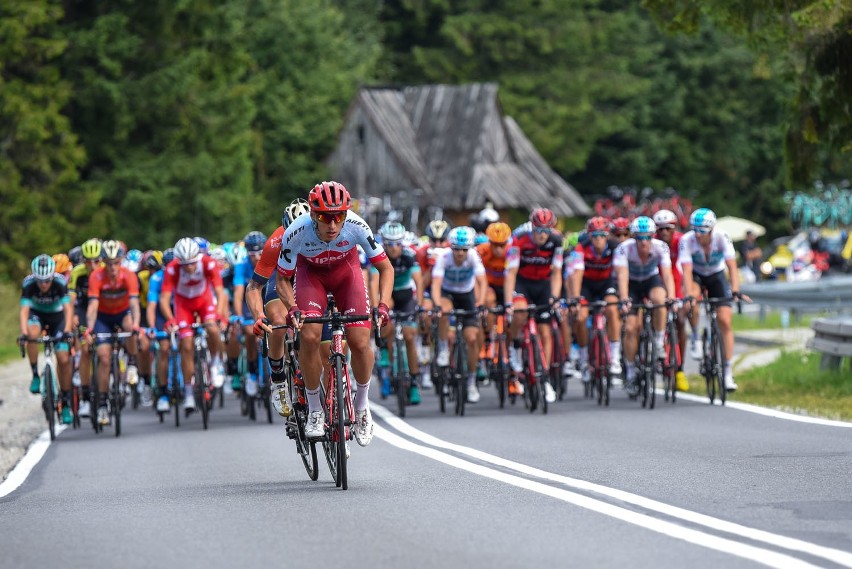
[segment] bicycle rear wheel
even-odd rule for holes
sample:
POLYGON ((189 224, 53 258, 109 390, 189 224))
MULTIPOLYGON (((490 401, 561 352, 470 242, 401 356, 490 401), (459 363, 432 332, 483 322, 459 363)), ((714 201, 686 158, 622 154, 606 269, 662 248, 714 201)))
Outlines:
POLYGON ((638 354, 639 354, 638 377, 640 384, 640 391, 642 406, 643 408, 647 407, 648 401, 649 366, 651 346, 652 340, 647 331, 648 330, 644 330, 640 335, 638 354))
POLYGON ((703 361, 702 372, 704 376, 705 380, 708 398, 711 405, 714 403, 716 386, 716 382, 714 368, 714 363, 715 359, 713 354, 711 345, 706 328, 702 333, 703 361))
POLYGON ((407 363, 402 353, 405 349, 405 347, 400 348, 400 342, 395 340, 393 345, 394 353, 394 362, 396 369, 394 381, 396 390, 398 411, 399 417, 404 418, 408 401, 408 395, 409 383, 407 380, 407 363))
POLYGON ((464 417, 466 398, 467 366, 467 355, 462 339, 457 336, 453 350, 454 359, 452 360, 455 364, 452 375, 454 384, 453 387, 456 398, 456 415, 464 417))
POLYGON ((604 397, 604 387, 601 346, 599 335, 598 331, 594 331, 590 339, 588 346, 588 360, 591 367, 591 378, 589 383, 592 396, 597 395, 597 404, 602 406, 604 397))
POLYGON ((506 346, 504 337, 498 337, 497 342, 497 362, 492 364, 491 372, 491 376, 497 390, 498 396, 499 408, 504 408, 507 395, 508 385, 508 369, 506 363, 506 346))
POLYGON ((48 421, 50 437, 51 441, 55 440, 56 436, 56 403, 55 405, 56 395, 53 383, 53 379, 50 366, 46 364, 42 377, 44 393, 43 405, 47 421, 48 421))
POLYGON ((196 364, 195 373, 196 377, 193 389, 195 396, 197 408, 200 410, 204 430, 208 430, 209 413, 209 409, 207 397, 208 393, 209 377, 209 370, 207 366, 206 358, 200 355, 196 355, 196 364))
POLYGON ((542 349, 540 340, 538 336, 533 337, 535 338, 531 338, 533 345, 533 353, 535 365, 535 370, 536 382, 539 387, 538 392, 540 399, 541 406, 543 415, 548 412, 548 403, 546 397, 546 391, 544 383, 549 380, 545 371, 543 360, 542 349))
POLYGON ((315 441, 308 441, 305 436, 304 431, 307 421, 307 411, 304 405, 300 401, 305 398, 300 388, 296 387, 294 374, 289 373, 288 382, 290 393, 290 397, 294 407, 293 415, 295 432, 293 437, 296 442, 297 451, 300 456, 307 473, 312 481, 316 481, 318 477, 318 459, 315 441))
POLYGON ((676 327, 674 323, 670 322, 667 326, 666 341, 666 353, 664 383, 666 395, 666 400, 670 399, 671 403, 675 403, 677 390, 676 377, 678 366, 678 355, 679 347, 676 327))

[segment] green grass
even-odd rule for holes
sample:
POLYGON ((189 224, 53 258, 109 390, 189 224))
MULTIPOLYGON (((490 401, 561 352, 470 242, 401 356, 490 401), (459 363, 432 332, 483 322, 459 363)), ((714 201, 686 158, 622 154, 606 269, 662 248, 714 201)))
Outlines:
POLYGON ((20 353, 16 340, 20 333, 19 321, 20 291, 18 287, 4 281, 0 281, 0 362, 6 362, 16 358, 20 358, 20 353))
MULTIPOLYGON (((766 329, 782 329, 781 318, 781 312, 772 310, 767 312, 763 321, 761 322, 757 314, 737 314, 735 311, 732 317, 732 326, 735 331, 744 331, 766 329)), ((789 327, 810 327, 812 320, 822 315, 810 313, 802 315, 796 321, 791 314, 789 327)))
MULTIPOLYGON (((852 377, 846 361, 838 371, 823 371, 819 370, 821 355, 816 353, 800 352, 783 352, 775 362, 738 373, 736 379, 739 389, 731 400, 837 420, 852 421, 852 377)), ((706 395, 705 381, 700 376, 690 377, 690 392, 700 395, 706 395)))

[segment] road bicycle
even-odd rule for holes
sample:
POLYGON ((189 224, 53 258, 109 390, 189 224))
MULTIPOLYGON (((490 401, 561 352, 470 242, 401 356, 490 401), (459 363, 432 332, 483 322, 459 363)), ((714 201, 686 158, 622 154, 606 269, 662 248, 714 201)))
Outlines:
MULTIPOLYGON (((169 339, 169 351, 167 371, 168 375, 167 392, 171 409, 174 413, 175 423, 176 428, 180 426, 180 408, 184 399, 184 380, 180 364, 180 353, 177 332, 170 332, 157 330, 151 334, 152 339, 160 340, 169 339)), ((165 413, 157 411, 159 419, 162 424, 165 418, 165 413)), ((152 346, 158 346, 160 342, 152 342, 152 346)))
MULTIPOLYGON (((410 393, 415 379, 410 375, 407 348, 403 333, 403 324, 411 322, 419 311, 399 312, 391 310, 389 315, 394 323, 394 334, 390 348, 392 356, 392 362, 389 371, 392 392, 396 394, 398 416, 405 418, 406 407, 410 404, 410 393)), ((376 346, 380 349, 386 347, 386 342, 380 335, 380 330, 377 326, 374 332, 376 346)))
POLYGON ((704 328, 701 335, 702 357, 700 365, 700 373, 705 379, 709 403, 713 404, 718 392, 718 397, 721 404, 725 406, 726 398, 726 392, 724 376, 724 368, 726 357, 724 342, 719 327, 717 319, 717 309, 719 305, 731 302, 732 298, 709 297, 699 301, 704 307, 705 313, 704 328))
POLYGON ((330 369, 327 385, 322 385, 324 390, 323 403, 325 414, 325 436, 320 439, 329 469, 337 487, 348 489, 347 455, 346 444, 352 437, 351 427, 354 423, 354 413, 349 372, 343 346, 345 330, 344 325, 348 323, 370 320, 373 316, 369 314, 344 314, 338 311, 333 296, 328 294, 327 316, 304 318, 302 323, 309 324, 313 323, 320 324, 330 323, 332 332, 331 349, 329 357, 330 369))
MULTIPOLYGON (((481 312, 476 309, 471 310, 453 309, 449 313, 455 334, 453 345, 450 356, 447 377, 450 394, 455 402, 455 413, 459 416, 464 416, 467 397, 468 362, 467 347, 463 334, 465 316, 478 316, 481 312)), ((443 389, 440 399, 445 397, 443 389)), ((441 405, 443 411, 444 406, 443 401, 441 405)))
MULTIPOLYGON (((120 358, 124 340, 135 336, 136 332, 124 332, 116 330, 112 332, 94 334, 93 338, 100 340, 108 340, 111 346, 110 363, 110 384, 107 396, 107 406, 116 437, 121 435, 121 416, 125 402, 126 390, 125 379, 121 371, 120 358)), ((93 401, 96 407, 100 406, 102 394, 99 393, 99 387, 96 375, 92 383, 93 401)), ((94 422, 97 433, 102 432, 103 427, 96 418, 97 413, 93 412, 94 422)), ((98 369, 96 358, 93 358, 93 373, 98 369)))
POLYGON ((654 409, 656 398, 656 377, 660 370, 658 360, 664 357, 664 354, 659 354, 654 340, 655 336, 652 319, 653 311, 667 308, 667 303, 657 304, 646 303, 638 306, 643 310, 642 325, 639 336, 637 356, 637 373, 636 378, 639 384, 639 394, 641 398, 643 408, 654 409))
POLYGON ((680 350, 678 328, 678 312, 677 307, 678 301, 674 300, 669 300, 666 302, 667 310, 664 345, 666 350, 661 362, 661 375, 663 382, 665 400, 675 404, 677 389, 676 382, 676 374, 681 365, 682 357, 680 350))
MULTIPOLYGON (((53 360, 56 344, 65 342, 63 340, 48 336, 43 336, 36 338, 31 338, 27 336, 20 336, 18 340, 22 358, 26 356, 26 343, 41 343, 44 347, 45 363, 41 375, 41 389, 42 407, 48 424, 51 442, 56 439, 56 427, 57 421, 61 421, 62 402, 58 395, 56 376, 53 367, 53 360)), ((77 407, 75 404, 72 409, 73 415, 77 417, 77 407)))
MULTIPOLYGON (((513 309, 513 313, 520 312, 527 312, 528 316, 526 324, 522 331, 522 370, 521 377, 526 386, 524 392, 526 404, 530 412, 536 411, 540 403, 542 409, 542 413, 546 414, 548 410, 548 404, 546 398, 546 391, 544 385, 549 379, 545 371, 542 346, 534 316, 554 310, 549 304, 541 306, 530 304, 524 307, 517 307, 513 309)), ((554 338, 554 343, 560 338, 554 338)))
POLYGON ((485 350, 488 375, 497 390, 499 407, 504 408, 508 393, 508 387, 510 379, 510 367, 508 358, 507 328, 506 324, 505 309, 502 305, 492 308, 488 308, 487 312, 495 315, 495 324, 489 328, 486 323, 483 328, 486 332, 485 337, 485 350))
POLYGON ((588 346, 588 360, 590 380, 584 387, 585 392, 587 397, 592 398, 596 397, 599 405, 609 406, 612 382, 612 378, 609 369, 612 356, 610 352, 607 330, 606 311, 607 307, 614 305, 620 305, 620 301, 612 301, 598 300, 588 303, 591 325, 588 346))
POLYGON ((552 349, 549 370, 549 379, 551 386, 555 389, 558 400, 562 400, 567 388, 567 377, 563 375, 563 366, 570 356, 566 352, 562 335, 562 324, 563 318, 560 308, 566 308, 573 303, 569 303, 563 302, 559 308, 555 306, 552 310, 552 316, 547 324, 551 327, 552 345, 552 349))
MULTIPOLYGON (((197 409, 201 414, 203 430, 207 430, 209 425, 209 415, 213 405, 213 392, 214 388, 211 381, 210 356, 207 340, 207 332, 204 324, 195 322, 191 326, 193 333, 193 352, 195 375, 192 387, 197 409)), ((187 418, 193 410, 187 408, 186 414, 187 418)))

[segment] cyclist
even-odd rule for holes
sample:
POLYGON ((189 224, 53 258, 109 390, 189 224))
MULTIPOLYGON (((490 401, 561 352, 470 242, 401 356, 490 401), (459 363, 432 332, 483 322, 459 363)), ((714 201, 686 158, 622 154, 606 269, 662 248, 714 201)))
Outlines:
MULTIPOLYGON (((676 299, 684 299, 682 283, 682 273, 678 259, 680 241, 683 235, 677 228, 678 220, 676 214, 672 211, 663 209, 652 215, 657 228, 656 238, 664 242, 669 248, 676 299)), ((676 374, 676 388, 680 391, 688 391, 689 385, 686 375, 683 370, 683 358, 685 354, 686 342, 685 324, 687 319, 687 309, 682 304, 678 310, 677 326, 680 357, 676 374)))
MULTIPOLYGON (((111 333, 118 328, 126 332, 138 332, 140 328, 140 311, 138 281, 136 275, 126 268, 121 266, 125 251, 119 241, 109 240, 102 243, 102 254, 105 265, 94 270, 89 277, 88 300, 84 341, 88 344, 92 344, 92 334, 111 333)), ((98 404, 97 418, 100 425, 108 425, 110 421, 108 406, 108 398, 111 352, 112 348, 109 339, 101 338, 94 342, 98 359, 96 374, 101 399, 98 404)), ((147 338, 143 335, 124 343, 125 350, 128 355, 128 363, 126 373, 128 383, 134 384, 130 376, 137 374, 135 359, 139 349, 148 350, 147 338)))
POLYGON ((70 262, 72 263, 72 267, 75 267, 83 262, 82 247, 78 245, 69 250, 68 255, 70 262))
POLYGON ((243 260, 233 268, 233 310, 237 319, 237 323, 243 327, 243 340, 246 352, 248 375, 245 387, 246 394, 253 397, 258 393, 259 370, 258 361, 258 342, 252 331, 255 322, 245 298, 246 285, 251 281, 267 240, 266 235, 259 231, 250 231, 244 238, 244 246, 247 254, 243 260))
POLYGON ((612 235, 617 244, 620 244, 630 238, 630 232, 629 228, 630 224, 630 220, 625 217, 617 217, 612 220, 612 235))
MULTIPOLYGON (((392 297, 394 270, 383 249, 376 241, 367 223, 350 209, 352 200, 349 193, 342 184, 334 181, 318 183, 311 191, 308 198, 311 213, 297 218, 284 232, 276 279, 276 291, 288 313, 287 320, 300 329, 300 363, 308 400, 309 415, 305 433, 308 438, 322 438, 325 433, 325 418, 320 393, 320 344, 322 329, 320 324, 303 324, 302 317, 322 317, 327 305, 327 293, 332 293, 341 312, 352 314, 366 314, 370 310, 367 288, 362 275, 356 244, 360 244, 370 261, 379 271, 378 313, 382 327, 389 321, 387 301, 392 297), (294 283, 288 280, 295 275, 294 283)), ((351 353, 351 365, 358 388, 354 400, 354 424, 356 441, 363 447, 372 441, 373 425, 368 396, 374 356, 370 343, 370 321, 347 323, 347 340, 351 353)))
MULTIPOLYGON (((265 320, 272 324, 280 325, 287 323, 287 314, 282 303, 278 297, 275 280, 269 280, 276 268, 281 249, 283 233, 298 217, 310 213, 310 207, 305 199, 299 198, 290 203, 285 209, 282 215, 282 224, 267 239, 246 290, 246 302, 254 320, 253 331, 254 335, 261 336, 265 330, 270 336, 268 357, 271 373, 271 382, 270 386, 273 406, 280 416, 289 417, 292 411, 289 390, 284 373, 285 341, 286 330, 282 328, 273 330, 267 326, 265 320)), ((320 355, 324 363, 327 359, 328 352, 323 350, 320 355)), ((326 331, 324 326, 322 340, 326 340, 326 331)), ((330 341, 330 327, 328 327, 328 338, 330 341)))
MULTIPOLYGON (((624 323, 624 354, 627 365, 625 387, 631 396, 636 396, 638 387, 635 381, 636 367, 634 362, 638 348, 639 325, 637 321, 638 307, 647 298, 654 304, 663 304, 667 298, 674 298, 674 285, 671 272, 671 258, 666 244, 654 238, 656 227, 652 219, 646 216, 639 216, 630 223, 630 231, 633 237, 618 245, 613 256, 613 265, 616 273, 619 295, 624 308, 628 313, 624 323)), ((656 310, 653 316, 654 340, 658 356, 664 358, 664 339, 666 316, 663 310, 656 310)))
POLYGON ((55 262, 55 272, 64 277, 67 283, 71 273, 73 266, 68 256, 63 253, 57 253, 52 256, 53 261, 55 262))
MULTIPOLYGON (((507 309, 524 308, 530 303, 542 307, 554 304, 561 296, 563 285, 562 275, 563 257, 563 237, 555 228, 557 221, 555 214, 547 208, 537 208, 532 211, 528 222, 515 229, 513 233, 513 244, 509 252, 504 290, 504 295, 507 309)), ((514 338, 514 347, 509 350, 511 367, 516 374, 522 372, 522 360, 519 334, 527 322, 528 314, 522 310, 512 317, 509 337, 514 338)), ((536 314, 537 331, 542 343, 542 362, 545 369, 549 366, 553 340, 549 323, 551 316, 549 310, 536 314)), ((545 397, 548 402, 555 402, 557 394, 546 378, 544 382, 545 397)))
MULTIPOLYGON (((575 249, 576 254, 575 277, 580 283, 580 295, 584 298, 578 309, 577 325, 575 329, 576 338, 579 349, 579 359, 583 381, 587 383, 590 379, 588 364, 588 351, 589 331, 587 325, 589 302, 604 301, 618 303, 618 287, 613 270, 613 255, 616 247, 615 242, 610 240, 610 223, 606 218, 598 216, 588 220, 586 227, 588 238, 588 244, 578 244, 575 249)), ((609 374, 616 376, 622 373, 620 360, 621 348, 621 321, 616 303, 605 308, 610 351, 609 374)))
MULTIPOLYGON (((69 290, 71 299, 74 306, 74 330, 85 325, 88 302, 88 283, 91 272, 101 265, 102 246, 100 239, 92 238, 83 243, 81 247, 82 264, 75 266, 72 271, 69 283, 69 290)), ((84 349, 78 338, 75 342, 76 351, 79 355, 78 373, 79 373, 82 392, 78 410, 79 417, 88 417, 90 413, 90 401, 91 355, 89 349, 84 349)))
MULTIPOLYGON (((164 267, 174 260, 174 248, 168 248, 162 252, 161 267, 150 275, 148 285, 146 315, 148 326, 157 331, 165 331, 166 319, 158 308, 164 275, 164 267)), ((168 370, 170 343, 167 338, 159 340, 159 347, 157 361, 158 395, 156 411, 167 414, 170 410, 170 400, 168 390, 168 370)), ((152 264, 149 260, 148 265, 153 271, 152 264)))
MULTIPOLYGON (((20 307, 20 328, 22 336, 34 339, 39 338, 45 332, 56 339, 63 339, 55 345, 57 365, 57 378, 59 382, 63 404, 61 419, 64 424, 70 424, 73 420, 71 409, 71 378, 72 374, 68 340, 71 336, 73 308, 64 277, 55 272, 56 265, 54 259, 43 253, 32 260, 31 267, 31 274, 23 280, 20 307)), ((30 386, 30 392, 34 394, 40 393, 40 379, 38 369, 39 344, 31 343, 26 346, 33 376, 30 386)))
MULTIPOLYGON (((410 393, 410 401, 412 405, 420 404, 420 395, 416 380, 419 374, 419 363, 415 339, 417 326, 414 311, 423 301, 423 288, 421 278, 420 266, 417 262, 414 250, 404 244, 406 229, 400 222, 388 221, 379 230, 383 246, 394 271, 394 283, 390 306, 400 312, 412 313, 410 319, 402 323, 407 355, 409 372, 412 382, 410 393)), ((379 272, 374 266, 370 271, 371 299, 377 299, 379 290, 379 272)), ((381 337, 387 340, 394 337, 395 329, 395 321, 391 321, 381 332, 381 337)), ((382 386, 382 391, 385 396, 391 392, 389 383, 382 386)), ((389 364, 393 367, 393 350, 388 350, 389 364)))
MULTIPOLYGON (((449 313, 452 309, 473 310, 484 306, 488 287, 483 264, 479 255, 473 247, 475 239, 475 232, 473 228, 464 226, 453 228, 449 233, 448 240, 450 247, 439 252, 432 273, 431 291, 433 300, 438 304, 442 312, 438 326, 439 341, 436 362, 440 367, 449 365, 448 333, 449 329, 449 313)), ((479 352, 479 337, 481 329, 478 316, 474 314, 462 317, 464 341, 467 345, 468 374, 467 383, 467 402, 478 403, 480 396, 476 383, 476 374, 479 352)), ((455 339, 456 342, 461 341, 460 337, 455 339)))
POLYGON ((195 379, 193 335, 192 325, 198 316, 208 333, 208 343, 211 355, 211 379, 215 385, 222 385, 224 370, 221 362, 222 344, 218 320, 228 321, 228 299, 224 290, 217 261, 202 253, 197 243, 192 238, 184 237, 177 241, 174 248, 175 259, 166 266, 159 303, 159 307, 166 321, 165 326, 167 330, 178 329, 181 357, 181 367, 185 381, 184 409, 196 410, 192 384, 195 379), (170 304, 174 294, 174 311, 170 304))
MULTIPOLYGON (((751 299, 739 292, 740 285, 736 262, 736 254, 730 237, 725 233, 714 229, 716 217, 712 210, 705 208, 699 208, 690 215, 691 230, 684 235, 680 242, 679 258, 683 272, 683 286, 686 291, 694 290, 694 283, 707 291, 710 298, 741 298, 747 301, 751 299), (725 277, 724 272, 726 267, 730 276, 730 284, 725 277)), ((734 380, 732 366, 734 343, 733 331, 731 327, 731 302, 727 301, 717 307, 717 319, 725 347, 727 359, 724 363, 724 376, 725 386, 728 391, 735 391, 738 387, 734 380)))
MULTIPOLYGON (((224 263, 220 262, 220 273, 225 291, 231 303, 230 310, 234 312, 233 302, 234 294, 234 276, 235 268, 243 263, 248 255, 242 242, 228 242, 223 247, 226 259, 224 263)), ((226 375, 231 377, 230 391, 238 391, 243 389, 243 380, 239 372, 239 358, 241 349, 238 318, 231 315, 231 321, 235 326, 230 326, 226 346, 227 367, 226 375)))

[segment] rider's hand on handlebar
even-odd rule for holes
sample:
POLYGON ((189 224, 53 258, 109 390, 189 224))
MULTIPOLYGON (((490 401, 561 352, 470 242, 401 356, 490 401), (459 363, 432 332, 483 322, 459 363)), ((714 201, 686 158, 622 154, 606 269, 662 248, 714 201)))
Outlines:
POLYGON ((630 298, 624 298, 619 301, 619 305, 622 313, 627 314, 630 310, 632 306, 632 302, 630 298))
POLYGON ((377 308, 377 313, 380 327, 385 327, 390 320, 389 312, 389 308, 387 304, 380 302, 377 308))
POLYGON ((287 316, 287 323, 297 329, 300 329, 302 325, 302 313, 297 305, 290 306, 287 316))
POLYGON ((253 334, 258 337, 262 336, 264 332, 268 333, 272 333, 272 329, 267 325, 270 323, 269 319, 264 316, 255 321, 253 328, 253 334))

